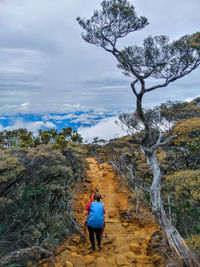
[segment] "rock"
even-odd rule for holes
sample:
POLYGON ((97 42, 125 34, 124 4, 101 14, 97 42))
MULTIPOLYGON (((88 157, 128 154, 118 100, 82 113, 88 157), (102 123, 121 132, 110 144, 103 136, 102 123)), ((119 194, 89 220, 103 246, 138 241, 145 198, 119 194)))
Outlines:
POLYGON ((67 246, 66 249, 70 249, 69 250, 74 252, 75 251, 78 249, 74 246, 67 246))
POLYGON ((137 244, 133 243, 131 243, 130 245, 129 243, 130 250, 136 254, 136 255, 141 254, 141 250, 139 246, 137 244))
POLYGON ((73 264, 71 262, 67 261, 65 263, 65 267, 73 267, 73 264))
POLYGON ((72 251, 71 256, 77 258, 81 257, 82 256, 76 253, 77 252, 73 252, 72 251))
POLYGON ((125 222, 121 224, 123 225, 122 226, 126 228, 127 227, 129 226, 129 223, 125 222))
POLYGON ((129 251, 125 253, 124 252, 124 256, 129 259, 133 262, 136 262, 136 258, 135 253, 134 253, 130 251, 129 251))
POLYGON ((72 243, 73 242, 77 244, 81 243, 80 242, 81 237, 80 236, 76 236, 72 239, 72 243))
POLYGON ((101 267, 106 266, 106 261, 104 257, 101 257, 97 258, 97 259, 95 263, 95 267, 101 267))
POLYGON ((123 255, 118 255, 117 257, 116 255, 116 260, 117 266, 129 265, 129 262, 128 262, 126 257, 123 255))
POLYGON ((128 235, 126 239, 127 243, 129 243, 133 242, 134 234, 133 235, 132 231, 131 229, 131 234, 129 234, 129 237, 128 235))
POLYGON ((86 266, 94 262, 95 258, 94 256, 88 255, 86 257, 85 256, 83 260, 84 262, 84 263, 86 266))
POLYGON ((147 250, 147 254, 152 254, 152 252, 157 254, 161 256, 166 255, 166 254, 170 255, 171 249, 169 248, 168 243, 166 239, 165 234, 161 231, 155 231, 152 236, 149 242, 147 250))
POLYGON ((116 247, 115 252, 117 254, 123 254, 129 251, 129 247, 128 246, 124 246, 122 247, 117 249, 116 247))
POLYGON ((82 266, 83 264, 83 257, 75 252, 71 252, 72 260, 73 264, 76 266, 82 266))
POLYGON ((103 172, 102 176, 104 177, 108 174, 106 172, 103 172))
POLYGON ((104 245, 111 244, 113 243, 114 239, 113 237, 109 239, 104 241, 103 242, 104 245))
POLYGON ((110 218, 106 218, 105 221, 105 223, 117 223, 119 221, 116 219, 110 218))
POLYGON ((109 213, 108 217, 110 218, 114 218, 116 215, 113 213, 109 213))
POLYGON ((108 263, 112 266, 116 266, 116 261, 115 257, 110 256, 110 257, 105 260, 107 260, 107 264, 108 263))
POLYGON ((85 182, 88 183, 92 183, 92 182, 91 178, 87 177, 86 179, 85 177, 85 182))
POLYGON ((82 255, 87 256, 85 255, 90 255, 91 253, 91 246, 86 247, 88 248, 84 248, 80 251, 82 255))
POLYGON ((156 255, 152 257, 154 258, 152 260, 155 266, 162 266, 163 259, 161 259, 163 258, 158 255, 156 255))

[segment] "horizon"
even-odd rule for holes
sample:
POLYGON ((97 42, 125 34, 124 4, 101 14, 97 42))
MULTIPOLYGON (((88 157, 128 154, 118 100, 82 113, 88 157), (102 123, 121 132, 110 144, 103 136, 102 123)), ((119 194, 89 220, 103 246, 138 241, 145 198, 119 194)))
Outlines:
MULTIPOLYGON (((105 120, 111 117, 116 118, 122 112, 135 111, 135 99, 130 86, 130 78, 125 77, 117 67, 115 59, 110 55, 98 47, 86 43, 81 37, 82 30, 76 21, 76 17, 90 17, 96 9, 100 8, 101 0, 89 0, 86 6, 81 0, 69 1, 60 0, 58 4, 48 0, 40 1, 13 0, 13 1, 1 1, 0 8, 2 27, 0 31, 0 61, 0 129, 11 129, 17 125, 26 126, 35 131, 38 127, 43 128, 47 126, 62 127, 56 120, 43 120, 43 116, 76 114, 80 113, 80 117, 62 121, 77 128, 85 128, 84 132, 90 135, 88 127, 93 127, 102 121, 105 128, 105 120), (35 119, 31 118, 31 114, 34 115, 35 119)), ((120 42, 120 46, 125 46, 134 43, 139 44, 149 35, 167 34, 171 40, 177 39, 186 34, 191 34, 198 31, 200 27, 199 13, 200 5, 199 0, 184 1, 178 0, 171 5, 165 0, 161 3, 157 0, 148 3, 144 0, 137 0, 133 2, 138 16, 146 16, 150 24, 142 30, 129 35, 120 42)), ((144 96, 144 107, 147 108, 155 106, 168 100, 179 101, 199 96, 199 74, 197 69, 188 76, 169 85, 166 92, 163 88, 144 96)), ((113 130, 118 134, 118 130, 113 126, 113 130)), ((112 127, 108 131, 112 131, 112 127)))

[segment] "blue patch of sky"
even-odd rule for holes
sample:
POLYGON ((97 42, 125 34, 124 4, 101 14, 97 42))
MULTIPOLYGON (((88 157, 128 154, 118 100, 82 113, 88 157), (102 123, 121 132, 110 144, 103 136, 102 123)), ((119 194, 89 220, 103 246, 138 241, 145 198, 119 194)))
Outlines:
MULTIPOLYGON (((8 115, 0 116, 0 123, 3 127, 4 128, 13 126, 17 120, 21 120, 25 123, 36 122, 47 122, 47 121, 52 123, 57 127, 53 127, 55 128, 59 131, 60 131, 64 128, 71 127, 76 130, 80 127, 85 127, 92 126, 99 122, 101 119, 108 118, 113 116, 113 113, 94 113, 96 112, 89 110, 91 111, 85 112, 81 111, 70 113, 59 113, 37 114, 22 114, 8 115), (64 116, 71 115, 69 114, 73 115, 69 118, 64 119, 64 116), (86 118, 84 119, 80 119, 81 116, 86 118), (55 119, 55 118, 59 116, 60 118, 55 119)), ((51 127, 47 127, 43 125, 41 128, 43 130, 53 128, 51 127)))

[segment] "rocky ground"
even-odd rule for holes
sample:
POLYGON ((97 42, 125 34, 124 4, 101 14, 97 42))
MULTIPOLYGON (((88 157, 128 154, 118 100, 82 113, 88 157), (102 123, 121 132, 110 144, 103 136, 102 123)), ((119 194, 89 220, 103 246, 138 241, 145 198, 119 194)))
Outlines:
POLYGON ((100 164, 93 158, 87 158, 90 168, 83 188, 78 194, 75 202, 74 207, 79 225, 83 229, 84 222, 86 218, 83 212, 88 202, 91 191, 98 187, 101 194, 106 196, 103 200, 106 211, 105 219, 106 225, 102 242, 102 250, 91 251, 88 233, 84 242, 80 235, 75 235, 70 238, 70 241, 66 241, 63 245, 56 249, 55 253, 56 257, 44 260, 37 264, 37 267, 81 267, 86 266, 90 267, 129 266, 146 267, 160 266, 173 266, 166 263, 166 256, 168 253, 168 249, 159 227, 153 219, 151 214, 148 210, 143 208, 137 216, 133 209, 133 196, 130 191, 126 186, 119 186, 119 181, 116 177, 113 167, 106 163, 100 164))

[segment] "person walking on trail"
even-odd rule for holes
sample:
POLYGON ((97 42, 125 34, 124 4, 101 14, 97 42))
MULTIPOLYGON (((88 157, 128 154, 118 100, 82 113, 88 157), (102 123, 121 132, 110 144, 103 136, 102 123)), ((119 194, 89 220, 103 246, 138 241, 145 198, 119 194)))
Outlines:
POLYGON ((103 205, 100 201, 100 197, 97 195, 94 196, 94 201, 89 203, 86 207, 86 210, 88 214, 87 223, 88 230, 89 232, 89 238, 91 243, 91 247, 94 251, 96 249, 95 246, 95 240, 94 233, 96 236, 98 247, 100 250, 101 248, 101 237, 104 223, 104 219, 105 209, 103 205))
POLYGON ((90 202, 93 202, 94 200, 94 196, 97 195, 101 198, 99 199, 102 199, 106 196, 104 195, 102 196, 99 192, 99 190, 98 186, 95 190, 95 192, 92 192, 90 196, 90 202))

